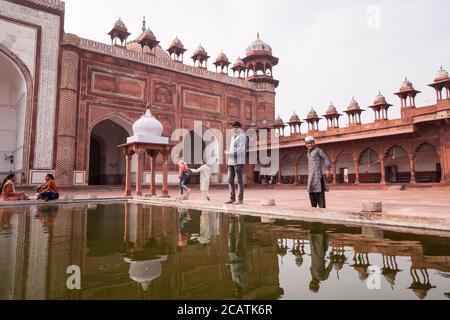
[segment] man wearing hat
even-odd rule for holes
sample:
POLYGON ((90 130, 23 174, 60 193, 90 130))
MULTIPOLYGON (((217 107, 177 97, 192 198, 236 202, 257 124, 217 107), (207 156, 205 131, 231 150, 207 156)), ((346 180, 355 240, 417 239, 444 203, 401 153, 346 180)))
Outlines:
POLYGON ((322 170, 324 164, 326 168, 326 177, 330 176, 331 163, 329 159, 322 149, 316 147, 314 137, 309 136, 305 138, 305 142, 307 150, 308 166, 308 176, 307 189, 309 193, 310 200, 312 207, 326 208, 325 193, 329 191, 328 187, 325 181, 322 170))
POLYGON ((229 151, 225 151, 225 155, 227 155, 228 161, 228 181, 230 193, 230 200, 225 204, 243 204, 244 192, 244 188, 243 173, 245 164, 246 150, 246 136, 241 128, 240 122, 236 121, 232 123, 232 127, 234 131, 234 134, 231 140, 229 151), (235 181, 235 177, 237 177, 239 188, 239 194, 236 202, 235 181))

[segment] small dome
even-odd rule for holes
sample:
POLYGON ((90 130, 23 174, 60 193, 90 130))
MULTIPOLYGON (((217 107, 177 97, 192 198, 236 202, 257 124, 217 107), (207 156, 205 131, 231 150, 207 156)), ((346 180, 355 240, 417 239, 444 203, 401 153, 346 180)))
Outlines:
POLYGON ((208 55, 206 51, 202 46, 200 43, 199 46, 197 48, 194 52, 193 56, 199 55, 203 56, 207 56, 208 55))
POLYGON ((332 102, 327 109, 326 112, 327 115, 336 114, 338 113, 337 110, 333 104, 332 102))
POLYGON ((245 68, 245 64, 241 58, 239 58, 241 57, 237 58, 233 65, 233 68, 245 68))
POLYGON ((250 55, 252 52, 257 51, 262 51, 272 54, 272 48, 266 43, 259 38, 259 32, 257 35, 257 40, 256 40, 251 44, 247 47, 246 52, 247 55, 250 55))
POLYGON ((170 47, 173 47, 184 48, 184 46, 178 37, 177 37, 171 42, 170 47))
POLYGON ((381 93, 380 91, 379 93, 375 98, 374 103, 375 105, 380 104, 386 104, 387 102, 386 103, 386 98, 381 93))
POLYGON ((268 124, 267 120, 265 119, 261 122, 262 126, 267 126, 268 124))
POLYGON ((279 114, 278 117, 276 119, 274 124, 276 125, 283 126, 284 124, 284 123, 281 117, 280 116, 279 114))
POLYGON ((150 110, 148 108, 144 115, 133 124, 132 128, 133 132, 133 136, 127 139, 127 143, 136 142, 149 143, 168 144, 168 138, 162 137, 163 127, 160 121, 159 121, 152 115, 150 110))
POLYGON ((121 19, 120 17, 114 24, 114 27, 118 27, 126 30, 127 29, 124 23, 121 19))
POLYGON ((308 118, 316 118, 318 117, 317 112, 313 109, 315 108, 310 108, 312 109, 308 112, 307 117, 308 118))
POLYGON ((160 277, 162 268, 161 263, 163 261, 167 261, 167 256, 162 256, 161 258, 153 260, 141 261, 132 261, 131 259, 125 258, 125 262, 130 263, 129 273, 129 277, 133 280, 141 284, 144 291, 147 291, 149 286, 152 281, 160 277))
POLYGON ((440 70, 437 72, 435 80, 437 80, 448 79, 449 77, 449 73, 441 66, 440 70))
POLYGON ((159 58, 167 60, 171 60, 169 54, 165 51, 158 44, 153 50, 153 51, 147 46, 145 46, 143 50, 142 47, 136 40, 130 42, 126 44, 126 48, 129 50, 135 51, 141 53, 150 54, 154 55, 159 58))
POLYGON ((145 35, 151 37, 155 37, 154 33, 152 32, 150 28, 147 28, 146 32, 145 30, 145 35))
POLYGON ((218 56, 217 55, 216 62, 222 61, 225 62, 229 62, 228 58, 227 57, 223 51, 222 50, 218 56))
POLYGON ((400 88, 401 91, 409 90, 413 90, 414 88, 412 83, 405 77, 405 82, 404 80, 401 86, 401 90, 400 88))
POLYGON ((148 109, 147 108, 145 115, 144 115, 132 125, 134 135, 146 135, 153 134, 159 136, 161 136, 163 129, 161 122, 160 122, 152 115, 150 110, 148 109))
POLYGON ((347 109, 349 111, 356 110, 360 109, 360 107, 358 103, 354 98, 355 97, 353 97, 347 109))
POLYGON ((299 122, 300 120, 299 116, 297 115, 295 111, 294 111, 291 117, 290 118, 289 122, 299 122))

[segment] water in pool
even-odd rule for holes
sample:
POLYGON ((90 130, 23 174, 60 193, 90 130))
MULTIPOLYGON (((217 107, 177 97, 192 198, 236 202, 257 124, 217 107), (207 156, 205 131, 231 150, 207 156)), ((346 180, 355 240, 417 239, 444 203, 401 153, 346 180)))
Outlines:
POLYGON ((105 205, 77 205, 0 208, 0 299, 290 299, 448 299, 450 295, 450 238, 441 234, 429 235, 419 230, 412 233, 396 232, 380 228, 337 225, 296 221, 272 220, 205 211, 185 211, 173 208, 118 203, 105 205))

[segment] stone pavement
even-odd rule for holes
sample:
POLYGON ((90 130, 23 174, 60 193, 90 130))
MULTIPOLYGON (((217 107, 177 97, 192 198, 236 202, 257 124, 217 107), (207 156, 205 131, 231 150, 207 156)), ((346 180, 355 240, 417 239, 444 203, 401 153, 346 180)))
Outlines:
MULTIPOLYGON (((223 205, 228 199, 228 190, 224 188, 212 188, 210 192, 211 202, 203 201, 199 190, 194 188, 188 201, 177 201, 178 189, 170 188, 171 199, 166 200, 157 198, 137 197, 136 199, 151 203, 172 205, 202 209, 229 211, 240 213, 269 214, 275 216, 293 216, 297 218, 310 218, 341 221, 354 220, 360 220, 365 222, 437 229, 450 231, 450 188, 415 188, 402 191, 397 189, 387 190, 335 189, 326 194, 327 198, 327 210, 311 209, 307 192, 304 187, 279 188, 271 186, 246 189, 244 205, 223 205), (379 215, 367 215, 361 213, 362 203, 381 201, 383 205, 383 213, 379 215), (275 199, 276 207, 264 207, 260 205, 261 199, 275 199)), ((98 199, 106 199, 123 198, 123 191, 117 188, 102 189, 89 187, 81 190, 63 190, 62 200, 68 195, 73 196, 75 200, 89 199, 92 194, 96 195, 98 199)), ((0 206, 8 203, 0 202, 0 206)), ((149 190, 143 189, 144 194, 149 190)))

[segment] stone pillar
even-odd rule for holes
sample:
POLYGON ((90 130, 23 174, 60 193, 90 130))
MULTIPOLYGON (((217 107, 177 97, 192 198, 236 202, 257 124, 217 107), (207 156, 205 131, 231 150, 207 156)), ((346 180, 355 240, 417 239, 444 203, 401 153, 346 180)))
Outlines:
POLYGON ((359 173, 359 159, 354 159, 355 174, 356 176, 355 180, 355 184, 359 184, 360 183, 359 178, 360 180, 359 173))
POLYGON ((333 177, 332 184, 337 184, 337 160, 334 160, 332 163, 333 169, 332 167, 333 173, 333 177))
POLYGON ((132 153, 127 152, 125 153, 126 159, 126 175, 125 192, 125 196, 131 196, 131 169, 132 153))
POLYGON ((142 188, 143 168, 143 152, 140 150, 136 153, 137 157, 137 163, 136 182, 136 195, 138 196, 142 196, 142 188))
POLYGON ((152 150, 149 153, 149 154, 151 161, 151 175, 150 190, 150 194, 152 195, 156 195, 156 183, 155 179, 156 171, 156 161, 158 153, 156 151, 152 150))
POLYGON ((380 158, 380 168, 381 176, 381 180, 380 184, 383 185, 387 184, 386 183, 385 170, 385 158, 383 154, 380 158))
POLYGON ((297 185, 299 184, 299 178, 298 180, 299 171, 298 173, 299 169, 298 171, 299 167, 299 161, 296 161, 295 164, 295 175, 294 184, 297 185))
POLYGON ((415 184, 416 183, 415 168, 414 158, 414 154, 409 154, 410 168, 411 178, 410 182, 411 184, 415 184))
POLYGON ((163 171, 162 186, 162 190, 161 197, 164 198, 170 198, 168 191, 168 160, 170 151, 168 151, 166 150, 162 152, 163 158, 163 171))
MULTIPOLYGON (((77 124, 77 106, 78 102, 77 98, 79 93, 78 84, 78 78, 79 56, 75 49, 71 50, 65 47, 62 52, 61 65, 61 81, 59 89, 59 98, 58 115, 56 135, 56 165, 55 172, 58 183, 63 186, 69 186, 73 185, 73 178, 75 166, 76 122, 77 124)), ((53 143, 51 140, 47 143, 53 143)))

